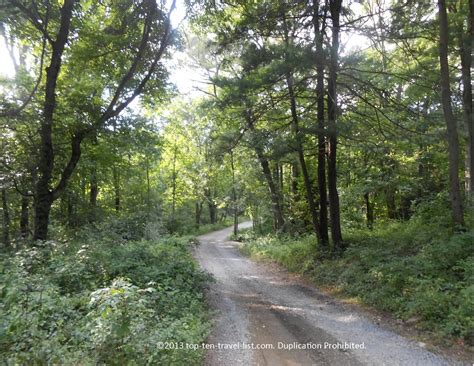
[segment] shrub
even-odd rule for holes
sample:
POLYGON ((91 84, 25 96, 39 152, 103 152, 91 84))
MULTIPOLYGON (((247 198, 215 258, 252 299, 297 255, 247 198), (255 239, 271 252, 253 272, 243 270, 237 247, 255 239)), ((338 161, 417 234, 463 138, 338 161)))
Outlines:
POLYGON ((118 229, 115 222, 104 231, 81 231, 76 239, 63 242, 48 241, 38 247, 21 250, 13 257, 5 255, 0 258, 0 358, 9 364, 134 364, 138 363, 159 364, 195 364, 200 362, 202 355, 200 350, 159 350, 156 343, 168 341, 195 343, 203 342, 209 331, 209 320, 202 293, 209 276, 197 269, 188 249, 193 238, 187 237, 163 237, 159 241, 125 240, 123 234, 135 232, 136 228, 118 229))

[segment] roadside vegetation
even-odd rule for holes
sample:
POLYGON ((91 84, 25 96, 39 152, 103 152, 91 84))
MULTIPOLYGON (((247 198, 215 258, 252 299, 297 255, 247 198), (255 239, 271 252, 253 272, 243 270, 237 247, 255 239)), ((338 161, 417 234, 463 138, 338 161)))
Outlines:
MULTIPOLYGON (((459 340, 470 346, 474 345, 474 319, 472 311, 474 307, 474 229, 452 235, 448 226, 443 225, 447 218, 432 210, 426 210, 428 206, 418 208, 418 212, 407 222, 385 222, 375 226, 371 232, 364 228, 348 228, 344 231, 346 248, 342 256, 335 258, 324 258, 315 243, 314 237, 310 235, 294 236, 289 235, 257 234, 249 230, 236 239, 243 241, 242 252, 256 259, 275 261, 290 270, 312 280, 315 284, 334 293, 380 310, 390 312, 396 317, 418 328, 430 331, 435 340, 452 341, 459 340)), ((445 215, 449 215, 449 211, 445 209, 445 215)), ((430 204, 437 205, 437 201, 430 204)))
POLYGON ((210 277, 198 269, 190 254, 190 247, 197 244, 191 236, 166 236, 158 238, 148 237, 127 219, 114 219, 102 223, 96 227, 86 226, 71 237, 59 235, 34 247, 24 246, 13 255, 4 252, 0 260, 0 359, 9 364, 108 364, 112 365, 135 364, 200 364, 202 355, 201 350, 160 349, 159 342, 171 342, 200 343, 204 341, 210 328, 209 315, 203 299, 203 289, 210 277))

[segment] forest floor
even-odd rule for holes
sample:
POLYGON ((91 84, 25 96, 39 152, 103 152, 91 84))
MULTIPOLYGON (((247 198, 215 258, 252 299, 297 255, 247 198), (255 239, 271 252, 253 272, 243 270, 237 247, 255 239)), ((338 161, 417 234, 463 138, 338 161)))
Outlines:
MULTIPOLYGON (((201 244, 195 249, 195 256, 202 268, 212 274, 216 280, 208 292, 209 303, 216 312, 215 325, 207 344, 206 365, 380 365, 445 365, 464 364, 456 360, 444 358, 427 350, 425 344, 402 336, 354 305, 344 303, 315 288, 297 276, 292 275, 278 266, 255 262, 243 256, 238 249, 239 243, 228 240, 233 228, 228 228, 198 237, 201 244)), ((240 228, 250 227, 250 222, 240 224, 240 228)))

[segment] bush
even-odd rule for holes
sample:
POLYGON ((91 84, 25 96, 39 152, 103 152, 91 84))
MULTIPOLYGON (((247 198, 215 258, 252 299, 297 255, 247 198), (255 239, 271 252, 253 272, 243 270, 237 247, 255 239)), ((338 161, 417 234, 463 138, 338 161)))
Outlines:
POLYGON ((104 230, 81 231, 78 238, 64 242, 49 241, 38 247, 22 250, 13 258, 6 255, 0 258, 0 357, 8 364, 134 364, 138 363, 153 364, 195 364, 201 361, 202 354, 201 350, 161 350, 156 347, 158 342, 177 342, 200 343, 206 338, 210 325, 202 291, 210 277, 198 270, 188 250, 193 238, 165 237, 158 241, 126 240, 124 236, 136 238, 141 229, 131 225, 124 229, 114 221, 104 230))

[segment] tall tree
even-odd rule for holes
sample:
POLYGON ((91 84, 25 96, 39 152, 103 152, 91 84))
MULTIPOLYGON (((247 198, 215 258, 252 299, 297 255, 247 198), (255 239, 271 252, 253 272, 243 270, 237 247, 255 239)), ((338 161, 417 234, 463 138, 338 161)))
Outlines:
POLYGON ((450 77, 448 59, 448 46, 449 34, 447 10, 445 0, 438 0, 439 28, 439 52, 440 74, 441 100, 447 131, 448 154, 449 166, 449 186, 451 204, 452 216, 454 224, 458 226, 463 226, 464 222, 462 202, 459 177, 459 140, 456 120, 452 110, 451 99, 450 77))
POLYGON ((236 237, 238 233, 238 213, 239 215, 238 208, 237 196, 236 181, 235 173, 234 152, 232 148, 229 153, 230 157, 231 172, 232 178, 232 186, 231 190, 232 196, 232 200, 233 222, 233 232, 236 237))
MULTIPOLYGON (((73 139, 72 152, 77 158, 71 160, 71 166, 64 174, 64 183, 53 191, 50 190, 50 184, 53 178, 54 160, 53 135, 54 114, 56 107, 56 88, 62 62, 63 54, 69 35, 71 21, 76 0, 65 0, 63 5, 60 10, 59 27, 54 41, 49 35, 45 36, 50 39, 51 51, 51 55, 50 62, 46 70, 46 79, 42 119, 41 119, 39 132, 40 138, 39 158, 38 167, 38 180, 36 184, 35 195, 35 208, 34 239, 40 239, 45 240, 47 236, 51 206, 54 200, 57 199, 64 188, 70 174, 69 171, 74 169, 80 154, 80 143, 78 138, 73 139)), ((42 32, 46 32, 41 23, 37 26, 42 32)), ((23 4, 17 3, 20 8, 23 4)))
POLYGON ((81 145, 85 138, 119 115, 151 84, 158 90, 163 89, 164 69, 160 61, 173 40, 170 15, 176 5, 174 0, 168 11, 153 0, 135 2, 127 0, 85 4, 79 5, 79 0, 65 0, 59 6, 48 3, 41 6, 18 0, 8 0, 11 6, 36 29, 48 46, 48 53, 41 118, 39 122, 39 144, 38 177, 34 192, 35 205, 34 239, 47 239, 50 212, 52 204, 64 192, 81 156, 81 145), (57 142, 55 135, 59 121, 58 113, 65 109, 84 117, 70 124, 69 157, 62 169, 58 169, 57 142), (99 71, 90 60, 96 57, 115 67, 108 69, 101 67, 99 71), (103 25, 98 31, 91 23, 103 25), (56 97, 61 90, 61 98, 56 97))
POLYGON ((24 239, 28 238, 30 229, 29 226, 29 207, 30 201, 28 196, 22 196, 21 200, 20 229, 20 234, 23 239, 24 239))
MULTIPOLYGON (((324 80, 324 63, 325 65, 323 43, 324 39, 323 34, 325 26, 325 21, 320 22, 320 6, 319 1, 313 0, 313 24, 314 28, 316 52, 315 51, 316 71, 316 89, 317 111, 318 139, 318 185, 320 214, 320 230, 321 244, 327 247, 329 241, 328 232, 327 186, 326 181, 326 147, 325 124, 324 80)), ((321 18, 325 20, 325 16, 321 18)))
POLYGON ((339 252, 342 248, 342 237, 340 217, 339 197, 337 187, 337 144, 338 134, 336 121, 337 117, 337 91, 336 87, 339 58, 340 17, 342 6, 342 0, 330 0, 329 5, 332 24, 332 30, 330 54, 328 86, 328 133, 329 137, 328 152, 328 182, 329 198, 331 230, 332 238, 335 252, 339 252))
POLYGON ((272 175, 269 162, 264 152, 261 142, 258 137, 258 132, 255 125, 254 116, 251 108, 248 102, 246 104, 247 109, 244 112, 244 117, 251 135, 252 144, 262 169, 269 191, 275 222, 275 228, 277 231, 284 230, 285 221, 281 204, 280 193, 272 175))
POLYGON ((461 69, 463 92, 462 98, 463 102, 464 121, 467 129, 466 143, 467 142, 466 150, 465 185, 467 194, 469 199, 473 199, 474 187, 474 132, 472 83, 472 52, 474 48, 474 2, 469 0, 468 11, 462 8, 463 1, 461 4, 461 11, 465 11, 467 15, 467 31, 465 31, 464 24, 464 18, 459 27, 459 37, 461 65, 461 69))
POLYGON ((317 207, 314 197, 312 184, 304 153, 302 134, 300 129, 296 98, 294 88, 294 78, 289 55, 290 50, 293 46, 293 40, 286 19, 286 14, 283 14, 284 40, 285 44, 284 61, 287 66, 287 69, 285 73, 286 85, 290 102, 291 122, 296 144, 296 150, 302 173, 308 205, 310 213, 313 230, 319 243, 323 240, 321 239, 320 224, 318 216, 317 207))

